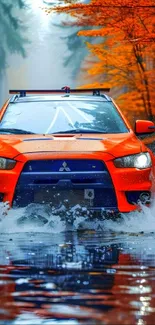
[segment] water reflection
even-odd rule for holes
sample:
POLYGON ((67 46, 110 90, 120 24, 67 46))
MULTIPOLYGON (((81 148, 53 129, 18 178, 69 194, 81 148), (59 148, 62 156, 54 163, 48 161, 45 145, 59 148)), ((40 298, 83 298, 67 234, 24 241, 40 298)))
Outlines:
POLYGON ((154 260, 154 244, 155 238, 151 236, 140 235, 136 237, 131 235, 128 239, 126 235, 113 234, 87 231, 81 233, 73 232, 67 232, 59 234, 39 233, 25 233, 8 235, 1 234, 0 267, 0 279, 1 303, 0 320, 5 320, 5 324, 79 324, 152 324, 155 308, 154 299, 155 295, 154 282, 155 277, 154 260), (145 257, 143 253, 144 246, 148 247, 145 257), (150 255, 150 247, 153 247, 150 255), (143 247, 142 243, 145 242, 143 247))

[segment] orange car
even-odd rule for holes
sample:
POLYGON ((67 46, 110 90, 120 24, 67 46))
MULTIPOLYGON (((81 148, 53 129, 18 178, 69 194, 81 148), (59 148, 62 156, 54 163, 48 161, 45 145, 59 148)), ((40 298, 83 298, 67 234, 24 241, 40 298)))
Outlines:
POLYGON ((102 89, 72 89, 65 87, 60 90, 33 90, 29 91, 23 90, 9 91, 14 94, 5 104, 1 110, 0 115, 0 198, 1 202, 9 201, 11 207, 24 207, 31 203, 48 204, 55 207, 65 206, 67 208, 79 205, 93 211, 129 212, 138 208, 138 202, 148 203, 154 190, 154 182, 155 170, 153 161, 154 157, 151 151, 135 135, 155 132, 154 122, 143 120, 137 120, 135 124, 135 130, 133 130, 119 109, 111 98, 105 94, 101 94, 102 89), (86 94, 82 95, 85 90, 86 94))

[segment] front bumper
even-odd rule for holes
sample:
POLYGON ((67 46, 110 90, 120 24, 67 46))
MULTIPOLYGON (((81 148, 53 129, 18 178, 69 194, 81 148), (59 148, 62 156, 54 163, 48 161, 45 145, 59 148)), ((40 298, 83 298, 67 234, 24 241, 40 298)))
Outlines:
POLYGON ((45 204, 49 203, 54 206, 59 206, 62 204, 69 208, 78 204, 90 210, 98 211, 129 212, 138 208, 135 204, 141 193, 145 192, 150 193, 152 186, 152 182, 150 177, 151 169, 140 170, 132 169, 122 169, 116 168, 110 159, 103 163, 104 157, 99 158, 95 155, 88 158, 83 159, 75 157, 67 159, 67 166, 71 167, 69 171, 59 171, 66 157, 59 157, 59 159, 49 159, 33 160, 32 158, 25 162, 18 161, 14 169, 10 171, 0 171, 0 197, 4 201, 8 201, 14 207, 22 207, 26 206, 32 202, 45 204))

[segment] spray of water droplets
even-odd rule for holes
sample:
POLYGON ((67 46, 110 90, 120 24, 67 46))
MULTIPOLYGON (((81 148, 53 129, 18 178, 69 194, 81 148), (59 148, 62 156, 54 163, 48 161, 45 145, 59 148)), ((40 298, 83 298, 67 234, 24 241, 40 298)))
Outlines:
POLYGON ((147 207, 143 205, 141 207, 141 212, 137 211, 126 214, 122 214, 121 218, 117 220, 105 220, 103 216, 97 219, 93 219, 89 218, 89 213, 86 208, 82 208, 78 205, 67 211, 63 206, 57 210, 47 205, 35 204, 31 204, 24 208, 10 209, 8 203, 0 203, 0 232, 3 233, 30 232, 47 232, 58 233, 63 232, 67 230, 77 230, 92 229, 96 231, 125 232, 131 233, 144 232, 155 232, 155 201, 154 199, 150 207, 147 207))

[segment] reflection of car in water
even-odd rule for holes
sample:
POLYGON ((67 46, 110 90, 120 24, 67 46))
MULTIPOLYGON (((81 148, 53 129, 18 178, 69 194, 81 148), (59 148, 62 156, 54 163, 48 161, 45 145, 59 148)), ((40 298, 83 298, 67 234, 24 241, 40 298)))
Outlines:
MULTIPOLYGON (((22 261, 20 258, 11 257, 11 251, 9 252, 10 260, 10 265, 4 266, 1 265, 1 273, 4 272, 4 279, 9 280, 7 284, 6 280, 1 286, 1 292, 3 292, 3 299, 1 299, 1 307, 6 312, 0 315, 0 319, 13 319, 27 310, 42 317, 50 316, 50 308, 58 304, 63 303, 64 307, 69 305, 81 308, 86 307, 85 301, 91 300, 92 305, 98 291, 105 296, 107 291, 109 296, 114 294, 111 291, 114 285, 117 285, 115 265, 123 265, 124 261, 123 257, 117 245, 100 246, 86 245, 80 245, 64 244, 56 246, 36 245, 31 248, 32 242, 26 248, 21 241, 20 251, 24 253, 25 257, 22 261), (86 299, 85 295, 90 295, 86 299), (45 304, 48 304, 45 309, 45 304), (7 301, 5 299, 6 295, 7 301)), ((105 306, 99 304, 93 308, 104 308, 106 311, 113 306, 105 306)), ((64 313, 59 308, 59 319, 61 319, 61 312, 64 313)), ((71 316, 67 316, 72 318, 74 316, 74 312, 71 316)), ((128 259, 132 257, 128 253, 128 259)), ((127 261, 127 254, 125 258, 127 261)), ((1 281, 3 279, 1 275, 1 281)))
POLYGON ((112 99, 106 94, 100 94, 103 89, 81 90, 72 90, 66 86, 62 90, 40 91, 11 91, 16 94, 2 107, 0 118, 0 201, 9 201, 12 207, 22 207, 32 203, 49 204, 58 208, 63 204, 68 208, 79 205, 93 211, 99 211, 128 212, 136 209, 135 201, 149 202, 153 183, 154 168, 153 163, 154 155, 135 135, 154 132, 154 122, 137 120, 133 130, 112 99), (86 95, 81 95, 83 91, 86 95))
POLYGON ((33 254, 22 260, 18 259, 12 261, 13 265, 22 265, 34 266, 39 269, 44 268, 48 268, 58 270, 98 270, 103 269, 105 265, 117 264, 118 262, 119 251, 114 245, 108 246, 103 246, 95 247, 92 245, 85 246, 83 245, 79 245, 65 244, 60 246, 55 245, 50 248, 40 247, 36 247, 32 249, 33 254))

